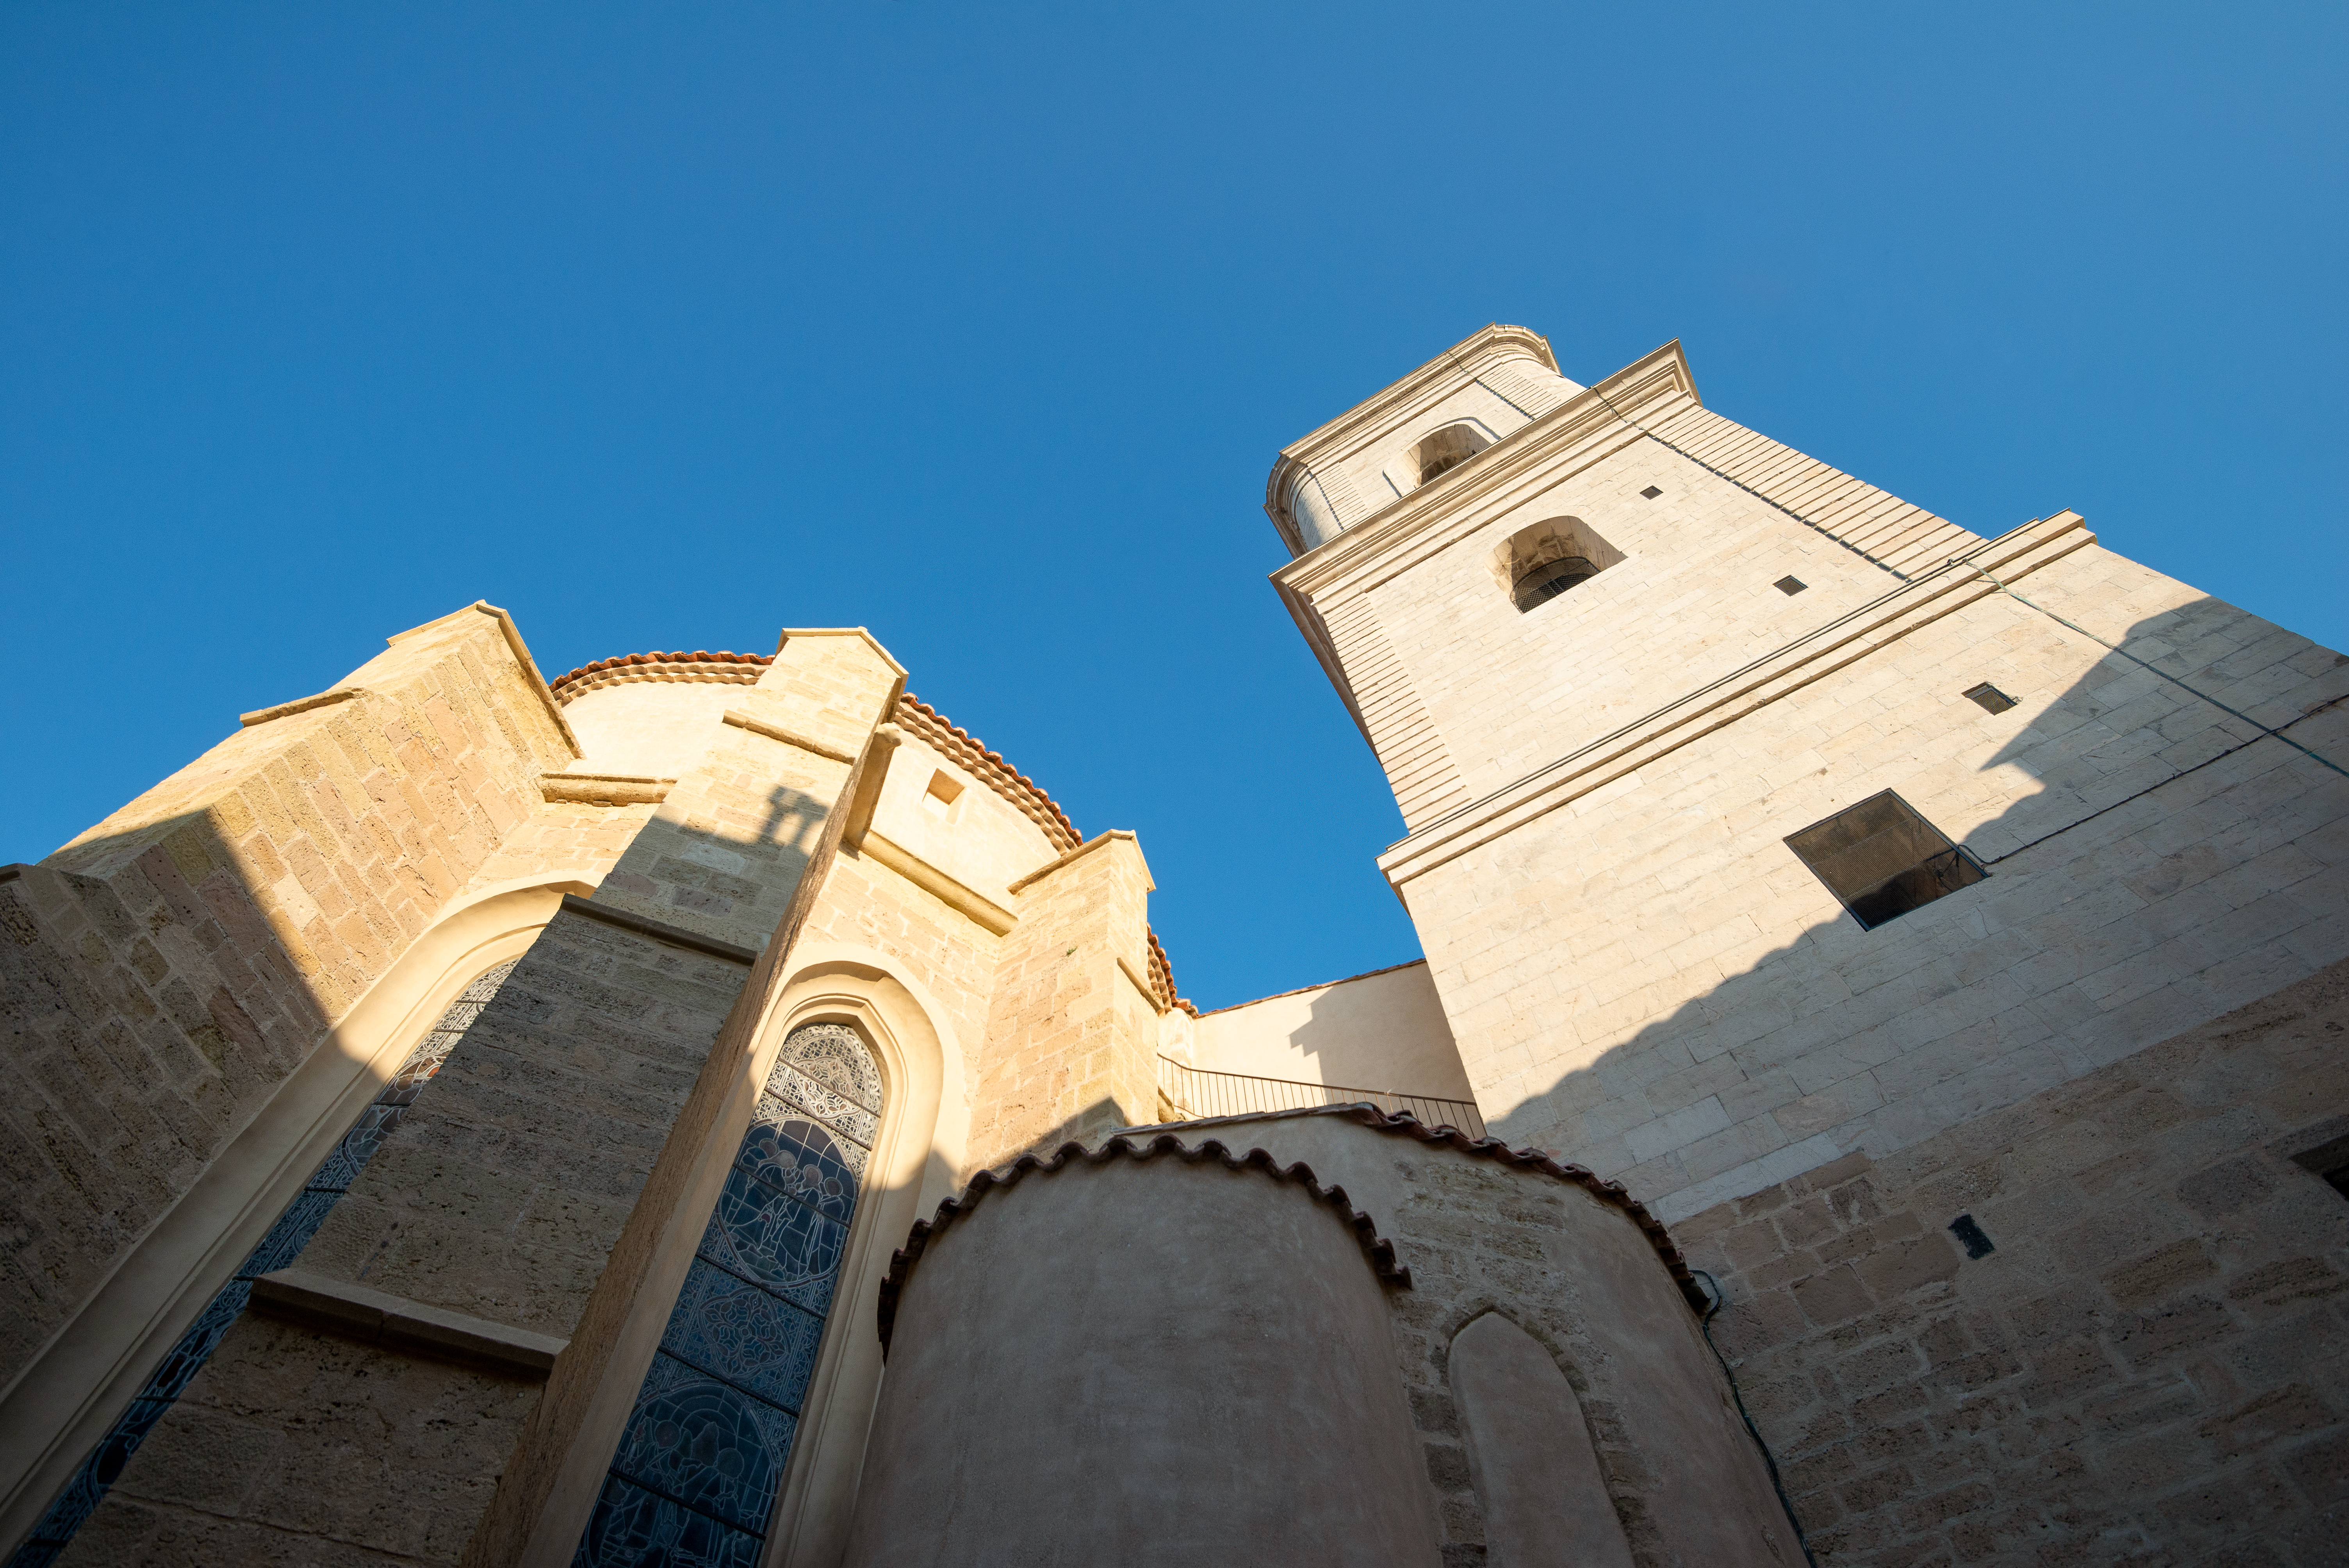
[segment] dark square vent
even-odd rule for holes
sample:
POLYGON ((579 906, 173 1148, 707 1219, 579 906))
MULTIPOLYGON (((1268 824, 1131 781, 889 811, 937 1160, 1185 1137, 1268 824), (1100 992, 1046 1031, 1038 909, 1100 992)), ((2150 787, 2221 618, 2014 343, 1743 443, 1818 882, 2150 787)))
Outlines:
POLYGON ((1653 500, 1661 496, 1662 492, 1660 488, 1651 485, 1642 490, 1640 493, 1644 499, 1653 500))
POLYGON ((1864 929, 1871 929, 1984 878, 1989 874, 1965 851, 1955 845, 1891 790, 1886 790, 1788 837, 1785 842, 1837 896, 1864 929))
POLYGON ((2017 706, 2016 701, 1988 683, 1982 683, 1966 690, 1961 695, 1992 714, 2002 713, 2017 706))
POLYGON ((2345 1198, 2349 1198, 2349 1137, 2343 1137, 2292 1156, 2293 1162, 2324 1181, 2345 1198))
POLYGON ((1790 575, 1778 580, 1774 586, 1789 596, 1804 592, 1809 585, 1797 578, 1790 575))

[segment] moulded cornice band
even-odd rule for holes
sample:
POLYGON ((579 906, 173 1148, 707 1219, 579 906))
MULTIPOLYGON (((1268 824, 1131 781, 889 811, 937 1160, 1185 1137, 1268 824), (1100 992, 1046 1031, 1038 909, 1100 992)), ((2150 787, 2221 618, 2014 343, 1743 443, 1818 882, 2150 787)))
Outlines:
POLYGON ((2001 591, 1966 565, 1979 562, 2013 583, 2095 542, 2081 515, 2068 511, 1999 535, 1785 645, 1423 827, 1380 856, 1380 868, 1399 893, 1406 882, 1899 641, 1925 625, 2001 591))

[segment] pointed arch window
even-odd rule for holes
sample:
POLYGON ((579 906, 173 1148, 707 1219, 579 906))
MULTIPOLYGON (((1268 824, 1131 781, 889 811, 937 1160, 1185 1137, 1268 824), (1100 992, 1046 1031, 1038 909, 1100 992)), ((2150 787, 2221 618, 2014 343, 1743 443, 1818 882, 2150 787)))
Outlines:
POLYGON ((475 979, 447 1009, 337 1144, 223 1288, 205 1306, 61 1491, 32 1532, 8 1561, 7 1568, 48 1568, 90 1516, 144 1439, 192 1381, 245 1308, 255 1279, 292 1264, 333 1208, 398 1125, 521 960, 517 957, 496 965, 475 979))
POLYGON ((647 1568, 688 1563, 756 1568, 800 1418, 884 1107, 882 1076, 862 1037, 843 1024, 810 1024, 787 1037, 704 1233, 574 1557, 574 1568, 647 1568))

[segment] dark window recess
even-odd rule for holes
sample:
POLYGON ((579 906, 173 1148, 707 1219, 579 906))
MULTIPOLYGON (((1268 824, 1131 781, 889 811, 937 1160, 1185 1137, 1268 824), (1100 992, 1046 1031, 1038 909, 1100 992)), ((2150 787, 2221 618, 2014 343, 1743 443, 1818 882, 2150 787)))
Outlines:
POLYGON ((2291 1157, 2295 1163, 2324 1181, 2345 1198, 2349 1198, 2349 1137, 2344 1137, 2291 1157))
POLYGON ((1971 1214, 1961 1214, 1947 1227, 1963 1246, 1968 1259, 1979 1259, 1996 1250, 1993 1243, 1971 1214))
POLYGON ((1970 854, 1955 845, 1892 791, 1887 790, 1786 838, 1787 845, 1838 898, 1864 929, 1871 929, 1984 878, 1988 874, 1970 854))
POLYGON ((1789 575, 1779 580, 1773 585, 1789 596, 1804 592, 1809 585, 1797 578, 1789 575))
POLYGON ((1961 695, 1979 705, 1987 712, 1994 715, 2004 712, 2017 706, 2016 701, 1988 683, 1982 683, 1966 690, 1961 695))
POLYGON ((1585 556, 1568 556, 1546 562, 1533 569, 1516 582, 1514 590, 1515 600, 1521 612, 1556 596, 1597 574, 1599 569, 1585 556))
POLYGON ((1661 496, 1662 492, 1659 487, 1651 485, 1643 490, 1640 493, 1643 498, 1652 500, 1661 496))

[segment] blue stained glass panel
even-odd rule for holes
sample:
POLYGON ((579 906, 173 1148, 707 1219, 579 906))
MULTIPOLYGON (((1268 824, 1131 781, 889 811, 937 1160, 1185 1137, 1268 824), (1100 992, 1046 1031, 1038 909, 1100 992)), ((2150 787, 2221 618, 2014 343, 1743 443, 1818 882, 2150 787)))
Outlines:
POLYGON ((594 1515, 573 1561, 575 1568, 757 1568, 761 1540, 615 1476, 607 1476, 594 1515))
POLYGON ((853 1212, 857 1198, 858 1175, 843 1157, 843 1148, 826 1130, 808 1120, 793 1118, 775 1124, 753 1123, 738 1154, 737 1164, 741 1170, 844 1224, 853 1212))
POLYGON ((700 1247, 701 1253, 740 1276, 758 1282, 796 1305, 821 1315, 828 1309, 846 1236, 846 1228, 738 1171, 731 1171, 700 1247))
POLYGON ((677 1357, 792 1411, 797 1411, 812 1368, 823 1325, 823 1317, 786 1304, 769 1292, 738 1279, 697 1258, 661 1344, 677 1357))
POLYGON ((882 1101, 881 1073, 859 1036, 843 1025, 822 1024, 793 1030, 779 1056, 702 1237, 574 1561, 574 1568, 681 1568, 704 1563, 752 1568, 782 1476, 831 1305, 882 1101))
POLYGON ((611 1466, 611 1472, 752 1532, 762 1532, 797 1422, 790 1414, 707 1376, 665 1354, 657 1354, 611 1466))

